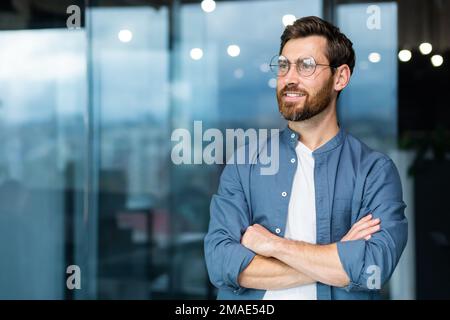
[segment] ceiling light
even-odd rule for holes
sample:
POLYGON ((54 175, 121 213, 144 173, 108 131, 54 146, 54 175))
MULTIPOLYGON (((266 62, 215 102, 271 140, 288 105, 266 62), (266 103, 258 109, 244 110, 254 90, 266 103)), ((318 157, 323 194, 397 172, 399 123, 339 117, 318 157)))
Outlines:
POLYGON ((409 62, 407 61, 411 60, 412 54, 410 50, 409 50, 403 49, 405 50, 401 50, 398 54, 398 57, 400 61, 405 62, 409 62))
POLYGON ((132 32, 130 30, 124 29, 122 30, 120 30, 118 34, 118 37, 120 41, 126 43, 131 41, 133 36, 132 32))
POLYGON ((442 56, 440 55, 434 55, 431 57, 431 61, 434 67, 440 67, 443 63, 444 61, 442 56))
POLYGON ((424 55, 427 55, 431 53, 432 51, 432 45, 429 43, 424 43, 420 44, 419 48, 420 52, 424 55))
POLYGON ((193 48, 192 50, 191 48, 190 55, 193 60, 200 60, 203 56, 203 50, 199 48, 193 48))
POLYGON ((376 63, 380 62, 381 58, 381 55, 380 54, 376 52, 371 52, 373 53, 370 53, 368 58, 370 62, 375 63, 376 63))
POLYGON ((216 8, 216 4, 214 0, 204 0, 201 2, 201 6, 202 10, 208 13, 213 12, 215 9, 216 8))
POLYGON ((291 25, 296 21, 296 17, 294 15, 290 14, 287 14, 282 17, 282 22, 285 27, 289 25, 291 25))
POLYGON ((240 47, 236 45, 230 45, 229 47, 228 45, 227 52, 231 57, 235 57, 239 56, 240 52, 240 47))

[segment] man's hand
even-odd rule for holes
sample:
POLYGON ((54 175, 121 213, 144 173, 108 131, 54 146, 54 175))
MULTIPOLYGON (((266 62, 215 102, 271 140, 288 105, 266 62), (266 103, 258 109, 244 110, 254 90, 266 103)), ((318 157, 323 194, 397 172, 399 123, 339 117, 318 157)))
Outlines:
POLYGON ((369 214, 361 219, 353 225, 349 231, 340 241, 346 241, 363 239, 368 240, 370 239, 372 234, 380 230, 380 219, 372 219, 372 214, 369 214))
POLYGON ((281 238, 275 235, 262 226, 258 224, 253 225, 248 227, 241 240, 241 244, 258 254, 267 257, 271 257, 275 247, 275 243, 281 239, 281 238))

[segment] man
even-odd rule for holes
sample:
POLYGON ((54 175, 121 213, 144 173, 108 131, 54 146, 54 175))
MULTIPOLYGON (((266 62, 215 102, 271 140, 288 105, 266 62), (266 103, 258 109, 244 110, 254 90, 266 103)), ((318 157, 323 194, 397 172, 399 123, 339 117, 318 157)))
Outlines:
POLYGON ((286 28, 281 38, 280 54, 271 65, 277 73, 277 96, 280 113, 288 120, 288 125, 279 136, 279 171, 274 175, 261 175, 257 164, 227 164, 222 174, 218 192, 212 198, 209 230, 205 238, 205 256, 210 279, 219 290, 218 299, 378 299, 381 287, 392 275, 407 241, 407 223, 404 213, 405 205, 402 199, 401 183, 395 165, 386 155, 374 151, 339 127, 336 111, 336 102, 340 93, 348 85, 355 63, 355 56, 351 41, 334 26, 318 17, 304 17, 286 28))

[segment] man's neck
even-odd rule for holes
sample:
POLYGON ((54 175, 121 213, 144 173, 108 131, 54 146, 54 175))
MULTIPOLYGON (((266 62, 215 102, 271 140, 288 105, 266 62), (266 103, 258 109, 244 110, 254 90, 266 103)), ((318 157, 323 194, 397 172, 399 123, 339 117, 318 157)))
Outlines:
POLYGON ((339 128, 337 121, 336 109, 335 106, 329 106, 326 110, 312 118, 304 121, 289 121, 288 125, 291 129, 299 134, 299 140, 312 151, 316 150, 337 135, 339 128))

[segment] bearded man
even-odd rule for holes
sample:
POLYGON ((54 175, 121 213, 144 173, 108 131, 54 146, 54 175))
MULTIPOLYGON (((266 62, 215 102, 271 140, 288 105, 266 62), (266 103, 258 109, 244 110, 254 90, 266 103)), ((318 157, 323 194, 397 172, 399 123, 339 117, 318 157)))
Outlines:
POLYGON ((287 121, 287 126, 279 136, 279 171, 273 175, 260 175, 259 164, 227 164, 222 173, 218 191, 211 200, 209 229, 204 241, 205 257, 210 280, 218 289, 218 299, 375 299, 380 297, 380 290, 393 273, 407 242, 407 221, 404 215, 405 204, 402 199, 402 188, 398 172, 392 160, 384 154, 373 150, 339 126, 336 109, 337 100, 341 91, 348 85, 355 63, 355 55, 352 42, 333 25, 317 17, 304 17, 287 26, 282 36, 279 54, 271 61, 271 67, 277 76, 277 96, 279 111, 287 121))

